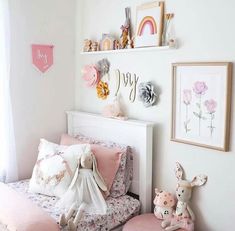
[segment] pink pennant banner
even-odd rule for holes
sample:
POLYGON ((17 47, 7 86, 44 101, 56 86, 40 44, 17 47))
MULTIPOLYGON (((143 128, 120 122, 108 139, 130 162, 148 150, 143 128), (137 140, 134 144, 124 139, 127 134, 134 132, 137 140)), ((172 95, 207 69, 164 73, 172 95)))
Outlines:
POLYGON ((32 47, 32 59, 33 63, 37 68, 39 70, 44 73, 45 72, 53 65, 53 45, 41 45, 33 44, 32 47))

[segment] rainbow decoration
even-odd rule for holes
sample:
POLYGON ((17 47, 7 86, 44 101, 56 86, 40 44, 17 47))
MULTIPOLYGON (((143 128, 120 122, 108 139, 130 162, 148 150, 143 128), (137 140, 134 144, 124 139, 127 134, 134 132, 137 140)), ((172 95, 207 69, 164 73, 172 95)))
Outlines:
POLYGON ((137 35, 140 36, 142 36, 144 32, 145 27, 148 26, 150 29, 150 34, 157 34, 157 27, 155 19, 151 16, 147 16, 143 18, 140 23, 139 26, 137 35))

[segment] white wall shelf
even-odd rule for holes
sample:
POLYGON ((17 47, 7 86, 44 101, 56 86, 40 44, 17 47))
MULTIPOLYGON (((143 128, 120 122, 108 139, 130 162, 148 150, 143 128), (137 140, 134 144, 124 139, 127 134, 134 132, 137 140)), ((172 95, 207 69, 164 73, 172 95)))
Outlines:
POLYGON ((176 49, 175 47, 164 46, 160 46, 158 47, 147 47, 141 48, 125 49, 113 50, 103 51, 87 52, 82 52, 79 54, 84 55, 95 55, 110 54, 127 53, 137 52, 152 51, 162 51, 176 49))

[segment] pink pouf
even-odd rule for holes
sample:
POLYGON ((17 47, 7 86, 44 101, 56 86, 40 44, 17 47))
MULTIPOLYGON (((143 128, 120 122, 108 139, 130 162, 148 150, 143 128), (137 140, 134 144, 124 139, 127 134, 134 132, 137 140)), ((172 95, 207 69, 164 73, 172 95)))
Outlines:
MULTIPOLYGON (((162 220, 158 220, 154 215, 155 214, 149 213, 151 214, 145 214, 137 216, 128 221, 125 225, 123 229, 123 231, 162 231, 165 229, 161 228, 161 224, 162 220)), ((182 229, 178 229, 178 231, 185 231, 182 229)))

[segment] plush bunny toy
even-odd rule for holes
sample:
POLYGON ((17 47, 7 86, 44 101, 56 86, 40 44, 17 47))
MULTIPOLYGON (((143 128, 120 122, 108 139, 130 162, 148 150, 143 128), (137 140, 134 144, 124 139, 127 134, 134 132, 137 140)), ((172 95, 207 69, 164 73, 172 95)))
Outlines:
POLYGON ((178 200, 176 208, 176 210, 174 213, 172 218, 163 221, 161 225, 165 230, 170 231, 176 230, 181 228, 185 230, 186 231, 192 231, 194 230, 194 226, 195 216, 192 210, 189 206, 189 201, 191 197, 192 192, 192 188, 195 186, 200 186, 206 183, 207 179, 207 176, 203 175, 199 175, 193 178, 192 182, 185 180, 182 179, 183 175, 183 170, 179 163, 176 163, 175 174, 177 178, 178 181, 176 191, 176 196, 178 200))
POLYGON ((107 208, 106 203, 100 189, 108 195, 108 190, 106 185, 104 181, 97 168, 97 165, 95 157, 90 150, 86 150, 79 158, 77 168, 72 181, 67 191, 59 201, 58 200, 57 206, 64 208, 68 211, 67 214, 62 214, 60 217, 60 225, 64 226, 68 224, 69 230, 74 231, 83 215, 85 211, 91 214, 105 214, 107 208), (75 214, 74 221, 72 218, 73 214, 75 214))

